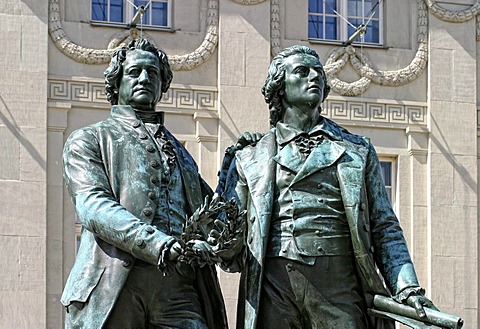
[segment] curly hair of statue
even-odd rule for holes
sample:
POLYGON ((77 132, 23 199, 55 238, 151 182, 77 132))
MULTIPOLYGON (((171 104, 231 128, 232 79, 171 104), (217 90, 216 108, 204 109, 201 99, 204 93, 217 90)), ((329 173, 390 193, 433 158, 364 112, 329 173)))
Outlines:
POLYGON ((132 40, 127 46, 117 49, 112 55, 110 63, 104 73, 105 81, 105 91, 108 101, 113 105, 118 105, 118 91, 123 72, 123 64, 126 58, 127 52, 131 51, 140 50, 152 53, 159 59, 160 67, 160 72, 162 83, 161 94, 166 93, 170 86, 173 76, 172 70, 171 70, 166 53, 144 38, 132 40))
MULTIPOLYGON (((262 93, 267 104, 269 104, 270 118, 270 123, 273 128, 279 120, 280 121, 284 114, 285 110, 281 105, 281 101, 284 96, 285 64, 285 58, 298 54, 304 54, 313 56, 320 61, 320 59, 316 51, 306 46, 295 45, 284 49, 273 58, 268 70, 267 78, 263 87, 262 88, 262 93)), ((323 96, 322 103, 326 98, 330 91, 330 87, 327 83, 326 76, 322 65, 322 74, 324 85, 323 96)), ((319 107, 319 111, 321 112, 321 107, 319 107)))

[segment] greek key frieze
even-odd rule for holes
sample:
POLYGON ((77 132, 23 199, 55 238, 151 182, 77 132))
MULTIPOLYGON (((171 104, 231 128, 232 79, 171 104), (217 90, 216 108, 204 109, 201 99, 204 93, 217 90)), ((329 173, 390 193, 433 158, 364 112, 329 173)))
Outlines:
POLYGON ((390 103, 374 103, 354 101, 334 100, 328 100, 323 106, 323 114, 328 117, 334 120, 358 122, 361 124, 366 122, 374 124, 393 124, 403 126, 415 125, 422 126, 426 126, 426 106, 416 105, 410 105, 390 103))
MULTIPOLYGON (((50 79, 48 85, 48 101, 64 101, 91 103, 108 106, 108 102, 105 95, 103 82, 98 81, 81 81, 54 79, 50 79)), ((217 93, 214 89, 206 90, 191 88, 193 89, 186 88, 180 85, 176 86, 172 85, 168 92, 164 94, 162 99, 158 106, 162 107, 192 110, 217 111, 217 93)))

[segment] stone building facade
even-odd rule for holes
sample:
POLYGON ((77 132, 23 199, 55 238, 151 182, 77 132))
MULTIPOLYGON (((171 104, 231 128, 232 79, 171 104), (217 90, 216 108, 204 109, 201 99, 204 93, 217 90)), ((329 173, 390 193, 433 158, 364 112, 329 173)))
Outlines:
MULTIPOLYGON (((326 68, 332 91, 324 106, 324 114, 356 133, 369 136, 389 169, 389 187, 395 208, 405 232, 421 283, 440 310, 462 316, 470 329, 478 326, 478 163, 478 66, 480 38, 480 0, 451 0, 355 1, 318 1, 326 23, 326 11, 339 25, 342 6, 355 2, 375 6, 371 20, 377 34, 347 42, 353 32, 346 26, 328 30, 328 24, 318 24, 319 9, 308 0, 155 0, 166 18, 154 27, 140 24, 135 29, 128 26, 136 11, 129 3, 143 4, 139 1, 115 1, 124 5, 121 19, 99 15, 92 3, 106 3, 114 10, 113 1, 83 0, 0 0, 0 119, 0 247, 3 251, 0 261, 0 328, 62 328, 63 312, 59 299, 66 278, 74 261, 80 225, 63 186, 61 156, 64 141, 73 130, 108 117, 110 107, 104 95, 102 75, 114 47, 139 34, 149 38, 168 53, 175 74, 172 86, 157 108, 166 112, 166 124, 197 160, 202 174, 213 187, 216 183, 216 175, 224 150, 244 131, 265 131, 269 128, 267 107, 260 92, 271 57, 285 47, 297 44, 308 45, 318 52, 326 68), (325 27, 321 36, 312 24, 325 27), (328 6, 337 6, 334 15, 328 6)), ((219 272, 233 328, 238 276, 219 272)), ((363 12, 363 23, 371 14, 363 12)))

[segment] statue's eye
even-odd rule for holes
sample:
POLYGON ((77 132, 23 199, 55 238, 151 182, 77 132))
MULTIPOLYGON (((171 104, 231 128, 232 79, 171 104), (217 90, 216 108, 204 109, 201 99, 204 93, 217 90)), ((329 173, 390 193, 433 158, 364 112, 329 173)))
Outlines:
POLYGON ((308 69, 304 67, 300 67, 296 69, 295 69, 293 73, 296 74, 300 76, 307 76, 308 74, 308 69))
POLYGON ((136 68, 132 68, 128 70, 127 74, 131 76, 139 76, 141 71, 139 70, 141 69, 136 68))
POLYGON ((149 76, 152 77, 158 77, 159 75, 159 74, 158 70, 154 69, 150 69, 147 71, 149 76))

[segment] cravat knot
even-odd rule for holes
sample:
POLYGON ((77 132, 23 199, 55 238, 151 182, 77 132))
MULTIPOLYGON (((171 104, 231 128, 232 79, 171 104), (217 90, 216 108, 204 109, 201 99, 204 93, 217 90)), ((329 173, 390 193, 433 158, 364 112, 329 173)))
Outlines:
POLYGON ((311 136, 307 134, 302 134, 298 136, 297 136, 295 140, 295 142, 300 152, 308 156, 314 148, 321 144, 323 140, 324 136, 320 135, 317 135, 311 136))

